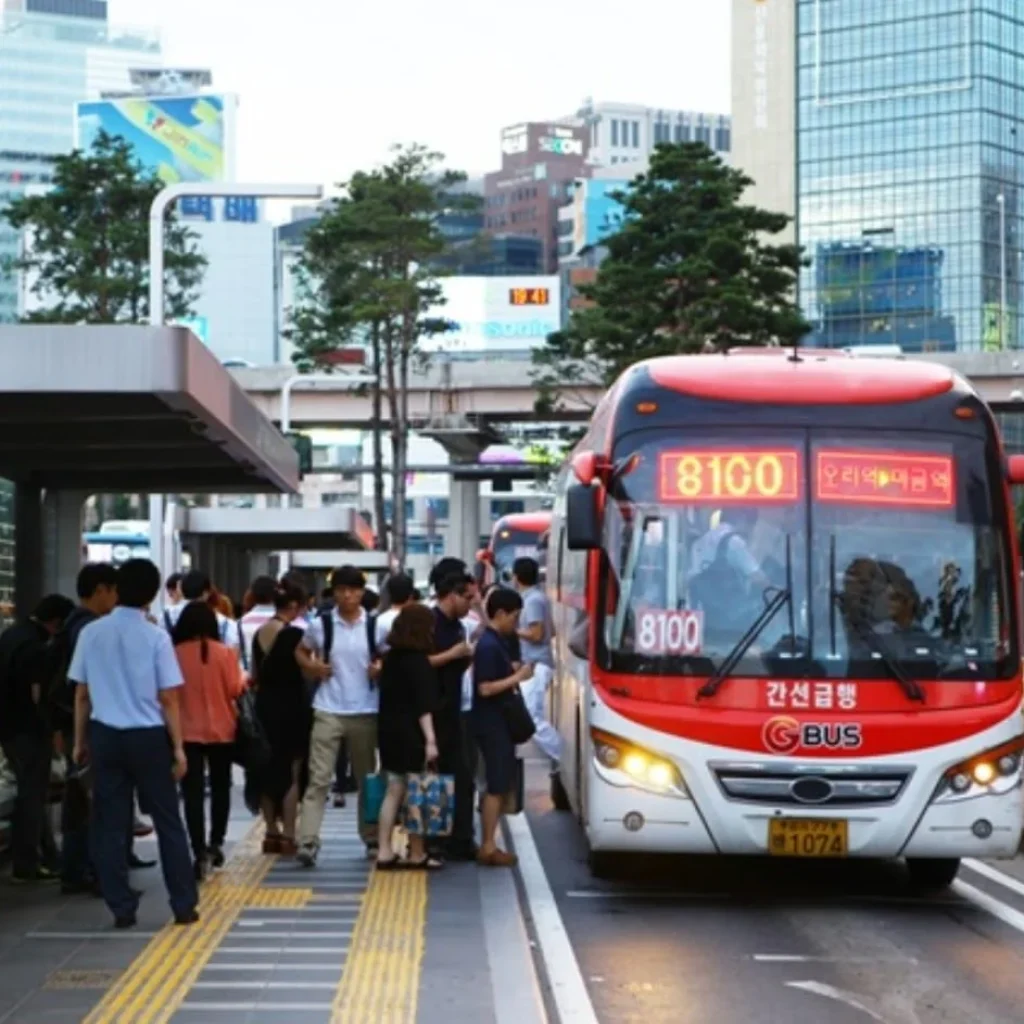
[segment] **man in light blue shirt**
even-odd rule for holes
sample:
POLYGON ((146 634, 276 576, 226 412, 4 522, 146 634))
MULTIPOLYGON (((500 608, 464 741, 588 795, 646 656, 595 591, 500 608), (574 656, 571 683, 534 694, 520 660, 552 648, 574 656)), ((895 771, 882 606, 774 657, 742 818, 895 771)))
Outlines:
POLYGON ((156 566, 146 559, 130 559, 118 571, 118 606, 111 614, 82 628, 67 676, 76 683, 74 760, 77 765, 90 764, 93 774, 92 837, 94 859, 103 895, 115 918, 115 928, 131 928, 136 922, 138 895, 129 887, 126 835, 131 827, 133 791, 137 790, 153 821, 159 844, 163 874, 176 922, 183 925, 197 922, 197 892, 192 861, 179 810, 176 782, 185 775, 186 764, 179 713, 179 688, 184 684, 168 632, 148 620, 145 611, 159 592, 160 578, 156 566))

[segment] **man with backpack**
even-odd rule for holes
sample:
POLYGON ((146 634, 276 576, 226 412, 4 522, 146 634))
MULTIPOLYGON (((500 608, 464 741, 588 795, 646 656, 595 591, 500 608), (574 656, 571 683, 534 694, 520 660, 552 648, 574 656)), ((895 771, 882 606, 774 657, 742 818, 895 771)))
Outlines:
POLYGON ((16 780, 17 792, 12 820, 12 879, 16 882, 52 881, 56 879, 57 850, 47 812, 53 748, 48 697, 51 661, 50 641, 60 630, 75 605, 61 594, 51 594, 41 600, 30 615, 18 621, 0 635, 0 745, 16 780))
POLYGON ((79 605, 71 611, 61 630, 53 639, 52 652, 53 670, 49 702, 53 730, 61 734, 67 767, 61 814, 61 873, 62 893, 93 892, 97 886, 89 852, 89 823, 90 782, 87 772, 81 773, 73 762, 75 685, 69 681, 67 674, 81 630, 87 624, 110 613, 117 604, 117 569, 110 563, 89 563, 79 571, 76 584, 79 605))
MULTIPOLYGON (((193 569, 182 578, 180 588, 184 600, 178 604, 166 609, 163 614, 163 623, 169 633, 173 634, 174 627, 186 605, 193 601, 208 601, 214 589, 208 575, 202 571, 193 569)), ((223 644, 238 651, 240 662, 244 662, 238 623, 215 610, 220 639, 223 644)))
MULTIPOLYGON (((301 810, 301 830, 297 860, 305 867, 315 866, 320 846, 320 828, 342 741, 346 740, 356 783, 362 790, 366 777, 376 770, 378 694, 376 683, 380 670, 373 617, 367 613, 362 603, 366 587, 364 574, 355 566, 344 566, 331 573, 331 584, 335 605, 311 621, 296 655, 308 677, 319 680, 313 700, 314 719, 309 752, 309 780, 301 810)), ((369 859, 377 858, 377 826, 363 821, 363 801, 359 800, 359 832, 366 845, 369 859)))

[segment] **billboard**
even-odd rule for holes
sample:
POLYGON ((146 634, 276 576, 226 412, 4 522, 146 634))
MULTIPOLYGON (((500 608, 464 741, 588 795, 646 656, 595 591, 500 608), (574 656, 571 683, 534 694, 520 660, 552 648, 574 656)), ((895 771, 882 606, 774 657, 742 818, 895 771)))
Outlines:
POLYGON ((611 197, 610 193, 628 190, 631 184, 629 180, 603 179, 577 181, 574 196, 574 218, 573 251, 577 254, 598 244, 619 230, 624 214, 624 209, 621 203, 611 197))
POLYGON ((443 318, 458 325, 453 331, 421 340, 421 349, 432 352, 488 354, 517 351, 525 352, 542 345, 549 334, 559 329, 561 304, 560 281, 558 275, 526 275, 522 276, 461 276, 442 278, 440 284, 447 303, 431 311, 430 316, 443 318))
POLYGON ((202 95, 159 97, 141 96, 81 103, 77 104, 77 146, 89 150, 101 130, 126 139, 145 168, 156 173, 167 185, 183 182, 228 181, 234 180, 234 124, 237 99, 230 95, 202 95))
POLYGON ((864 316, 883 316, 895 313, 937 316, 941 311, 943 250, 931 247, 877 247, 868 243, 830 243, 817 246, 816 279, 821 312, 824 317, 857 315, 864 316))

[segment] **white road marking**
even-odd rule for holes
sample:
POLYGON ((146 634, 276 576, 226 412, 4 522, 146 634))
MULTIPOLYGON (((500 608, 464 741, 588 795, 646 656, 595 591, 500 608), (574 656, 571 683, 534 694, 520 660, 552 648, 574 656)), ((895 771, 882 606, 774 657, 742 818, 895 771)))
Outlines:
POLYGON ((864 1013, 881 1024, 889 1024, 884 1018, 864 1004, 855 994, 847 992, 825 983, 811 980, 812 981, 792 981, 786 982, 786 986, 834 1000, 845 1004, 864 1013))
POLYGON ((966 858, 962 861, 962 865, 990 880, 999 884, 1021 896, 1024 896, 1024 883, 1012 876, 984 862, 971 858, 966 858))
POLYGON ((334 990, 338 987, 336 982, 298 981, 271 981, 253 979, 240 981, 199 981, 193 983, 192 989, 240 989, 250 991, 254 990, 307 989, 319 989, 334 990))
POLYGON ((540 945, 560 1024, 598 1024, 598 1020, 533 837, 525 813, 504 818, 519 859, 519 868, 529 909, 540 945))
POLYGON ((186 1001, 179 1008, 184 1011, 223 1012, 250 1012, 257 1011, 264 1012, 319 1011, 332 1009, 332 1003, 307 1002, 291 1003, 258 1001, 236 1002, 210 1002, 186 1001))
POLYGON ((784 954, 753 954, 752 959, 758 962, 773 963, 857 963, 864 964, 880 962, 914 964, 919 963, 915 958, 907 957, 876 956, 868 957, 846 956, 827 956, 784 954))
POLYGON ((215 950, 214 955, 223 954, 241 954, 245 955, 262 954, 269 954, 292 955, 296 956, 312 954, 335 954, 348 952, 348 945, 343 946, 305 947, 289 947, 275 946, 271 947, 221 946, 215 950))
POLYGON ((341 931, 263 931, 242 934, 231 932, 228 937, 233 940, 246 939, 260 940, 272 938, 305 939, 350 938, 352 934, 352 929, 341 931))
POLYGON ((994 916, 1019 932, 1024 933, 1024 914, 994 897, 961 880, 955 880, 950 887, 961 896, 994 916))
MULTIPOLYGON (((581 899, 650 899, 664 901, 742 900, 742 894, 735 893, 681 892, 670 890, 570 890, 565 893, 566 898, 581 899)), ((845 895, 830 900, 829 905, 833 907, 860 903, 883 905, 909 905, 921 907, 961 906, 963 901, 952 899, 924 899, 912 896, 899 896, 845 895)), ((808 903, 806 899, 791 901, 793 905, 798 906, 808 903)), ((786 905, 786 898, 781 898, 774 903, 786 905)))
POLYGON ((276 971, 283 971, 290 974, 297 971, 329 971, 339 976, 343 966, 337 961, 315 964, 280 964, 239 961, 226 963, 209 963, 203 969, 203 973, 210 971, 257 971, 265 973, 272 973, 276 971))
POLYGON ((259 928, 286 924, 299 925, 325 924, 353 925, 358 915, 354 913, 351 917, 335 918, 326 918, 322 917, 312 918, 305 917, 299 918, 251 919, 240 919, 235 922, 235 926, 247 928, 259 928))

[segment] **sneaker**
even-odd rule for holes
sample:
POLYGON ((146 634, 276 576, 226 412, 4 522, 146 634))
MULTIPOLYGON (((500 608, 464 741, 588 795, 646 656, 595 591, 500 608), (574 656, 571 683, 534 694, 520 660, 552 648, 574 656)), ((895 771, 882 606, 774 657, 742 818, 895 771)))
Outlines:
POLYGON ((314 842, 303 842, 299 847, 296 854, 296 860, 302 867, 313 868, 316 864, 318 853, 318 845, 314 842))
POLYGON ((341 793, 336 793, 333 798, 333 807, 336 809, 341 809, 346 807, 346 799, 345 795, 341 793))
POLYGON ((183 913, 175 914, 175 924, 179 926, 185 926, 193 924, 199 921, 199 912, 194 908, 183 913))
POLYGON ((12 873, 11 880, 16 884, 47 883, 59 882, 60 878, 59 873, 43 866, 39 866, 34 871, 26 873, 12 873))

